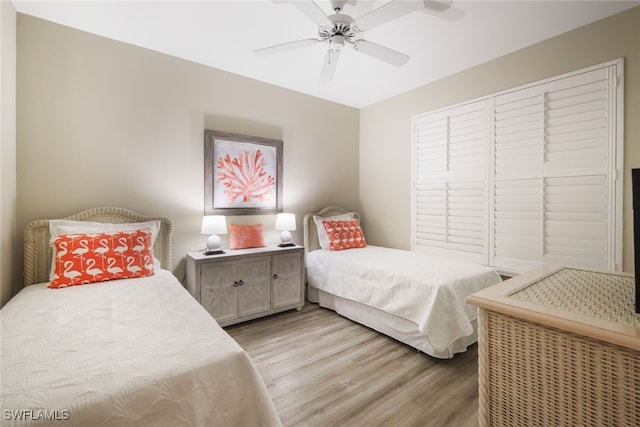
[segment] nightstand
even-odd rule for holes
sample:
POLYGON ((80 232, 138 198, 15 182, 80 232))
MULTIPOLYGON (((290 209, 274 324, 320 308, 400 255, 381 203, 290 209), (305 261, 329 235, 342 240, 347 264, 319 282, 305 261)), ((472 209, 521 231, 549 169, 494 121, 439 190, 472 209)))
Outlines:
POLYGON ((225 254, 207 256, 200 252, 191 252, 187 254, 187 289, 216 320, 221 326, 225 326, 291 309, 301 309, 304 304, 304 251, 302 246, 285 247, 271 246, 267 247, 237 250, 226 250, 225 254))

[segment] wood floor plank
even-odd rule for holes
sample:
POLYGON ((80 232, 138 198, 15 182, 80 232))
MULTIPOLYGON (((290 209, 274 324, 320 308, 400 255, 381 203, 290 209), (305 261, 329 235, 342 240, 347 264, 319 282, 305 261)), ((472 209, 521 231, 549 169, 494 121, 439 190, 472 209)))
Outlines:
POLYGON ((381 334, 309 302, 301 311, 291 311, 227 327, 227 331, 249 354, 263 378, 285 427, 367 426, 478 427, 477 345, 449 360, 435 359, 381 334))

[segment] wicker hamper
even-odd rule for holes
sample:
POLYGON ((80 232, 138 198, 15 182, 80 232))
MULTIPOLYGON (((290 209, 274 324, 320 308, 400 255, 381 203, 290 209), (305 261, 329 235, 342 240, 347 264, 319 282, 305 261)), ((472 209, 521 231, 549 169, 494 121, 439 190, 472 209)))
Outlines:
POLYGON ((479 404, 480 426, 616 426, 640 427, 640 317, 633 309, 634 281, 632 276, 608 272, 597 272, 549 265, 474 294, 466 301, 479 307, 479 404))

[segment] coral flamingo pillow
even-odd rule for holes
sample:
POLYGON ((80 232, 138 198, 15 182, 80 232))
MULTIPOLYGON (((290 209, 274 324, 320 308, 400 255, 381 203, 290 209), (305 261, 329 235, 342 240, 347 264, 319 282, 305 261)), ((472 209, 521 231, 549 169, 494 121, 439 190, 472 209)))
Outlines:
POLYGON ((55 248, 54 273, 48 288, 59 288, 126 278, 149 276, 154 274, 152 246, 152 234, 151 229, 143 229, 111 233, 85 234, 64 234, 56 236, 51 239, 51 245, 55 248))
POLYGON ((229 224, 230 240, 230 244, 229 246, 231 250, 238 249, 261 247, 266 246, 263 234, 263 224, 251 225, 245 225, 229 224))
POLYGON ((354 248, 359 248, 366 247, 366 241, 358 220, 354 219, 353 220, 343 221, 321 221, 326 231, 329 238, 329 250, 333 251, 337 251, 354 248))

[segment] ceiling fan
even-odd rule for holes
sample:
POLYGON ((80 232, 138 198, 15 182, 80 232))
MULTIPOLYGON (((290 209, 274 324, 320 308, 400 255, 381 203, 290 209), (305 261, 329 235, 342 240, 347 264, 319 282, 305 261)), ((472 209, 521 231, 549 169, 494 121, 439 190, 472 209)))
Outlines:
POLYGON ((435 12, 441 12, 451 7, 445 2, 424 0, 420 1, 393 0, 356 19, 341 12, 348 0, 332 0, 331 4, 334 14, 326 15, 314 1, 295 1, 294 5, 318 26, 318 38, 311 38, 294 41, 254 50, 254 55, 263 56, 321 43, 325 43, 329 46, 326 52, 320 77, 321 81, 330 81, 334 77, 341 50, 346 45, 352 46, 354 50, 395 66, 401 66, 407 63, 409 56, 397 51, 373 42, 358 38, 359 34, 416 10, 423 8, 435 12))

